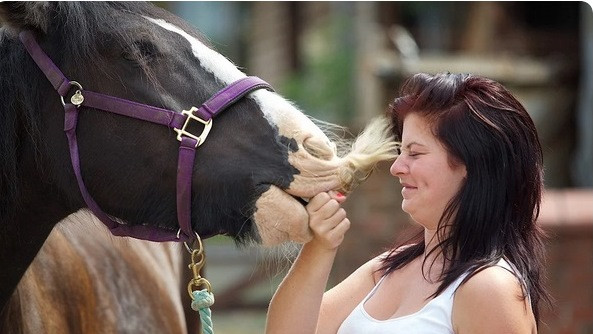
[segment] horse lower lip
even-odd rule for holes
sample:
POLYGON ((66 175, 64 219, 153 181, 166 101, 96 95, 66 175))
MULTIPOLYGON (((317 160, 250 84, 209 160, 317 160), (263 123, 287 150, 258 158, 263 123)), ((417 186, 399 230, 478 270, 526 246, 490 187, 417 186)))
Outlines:
POLYGON ((312 235, 308 226, 308 214, 300 198, 290 195, 282 189, 272 185, 269 190, 263 193, 256 202, 256 209, 253 217, 263 245, 268 246, 276 245, 291 240, 300 243, 304 243, 312 239, 312 235))
POLYGON ((300 203, 304 206, 306 206, 308 204, 309 200, 309 198, 299 197, 295 196, 291 196, 294 198, 300 203))

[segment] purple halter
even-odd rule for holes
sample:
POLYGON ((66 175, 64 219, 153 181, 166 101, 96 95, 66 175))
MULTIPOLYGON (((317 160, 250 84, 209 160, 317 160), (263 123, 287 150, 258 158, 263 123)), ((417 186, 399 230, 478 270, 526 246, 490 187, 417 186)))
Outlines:
POLYGON ((107 226, 113 235, 126 236, 153 241, 177 241, 186 242, 194 240, 197 236, 191 225, 191 182, 196 148, 204 142, 212 125, 212 118, 254 90, 263 89, 273 90, 269 84, 256 77, 246 77, 234 82, 217 93, 198 108, 193 107, 180 113, 86 90, 76 81, 69 81, 41 48, 30 31, 21 31, 19 37, 27 51, 61 97, 65 112, 64 130, 68 140, 72 164, 81 194, 90 210, 107 226), (180 144, 178 160, 177 187, 177 212, 180 229, 176 232, 152 226, 119 224, 104 212, 100 208, 88 192, 81 175, 76 130, 79 106, 98 109, 166 126, 175 130, 180 144), (186 131, 187 126, 192 119, 205 125, 201 135, 197 136, 186 131), (71 99, 71 103, 64 103, 64 97, 74 86, 78 89, 71 99))

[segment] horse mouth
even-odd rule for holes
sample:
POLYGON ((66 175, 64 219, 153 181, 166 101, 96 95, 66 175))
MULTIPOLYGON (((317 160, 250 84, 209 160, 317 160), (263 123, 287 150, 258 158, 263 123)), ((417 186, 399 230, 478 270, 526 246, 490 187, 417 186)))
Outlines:
POLYGON ((308 224, 309 217, 305 207, 309 198, 289 194, 289 193, 272 184, 270 188, 259 197, 255 205, 256 209, 253 217, 257 228, 262 245, 267 246, 274 246, 289 241, 293 241, 299 243, 305 243, 311 240, 312 234, 308 224))
POLYGON ((294 175, 294 179, 288 187, 277 184, 270 183, 268 189, 256 201, 253 219, 262 244, 267 247, 290 241, 301 243, 305 243, 311 240, 313 235, 309 227, 309 216, 306 209, 310 198, 321 192, 337 189, 341 187, 339 172, 341 165, 341 160, 337 158, 329 160, 321 160, 313 157, 309 154, 299 150, 289 155, 289 162, 300 172, 294 175))
POLYGON ((310 199, 311 198, 307 198, 296 196, 291 195, 294 199, 298 201, 301 205, 305 207, 308 203, 310 199))

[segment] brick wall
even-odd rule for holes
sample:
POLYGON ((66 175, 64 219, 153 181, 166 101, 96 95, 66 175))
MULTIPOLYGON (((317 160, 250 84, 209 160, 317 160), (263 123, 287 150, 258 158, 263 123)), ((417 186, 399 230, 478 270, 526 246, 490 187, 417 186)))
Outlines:
POLYGON ((554 299, 552 308, 543 310, 540 334, 588 334, 593 333, 593 190, 573 190, 548 190, 545 195, 540 216, 540 222, 550 237, 547 242, 547 286, 554 299))

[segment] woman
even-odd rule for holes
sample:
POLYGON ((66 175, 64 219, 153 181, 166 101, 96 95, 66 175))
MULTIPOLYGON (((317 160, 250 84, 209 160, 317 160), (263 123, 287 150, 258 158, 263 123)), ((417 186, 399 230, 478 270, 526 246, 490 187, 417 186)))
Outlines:
POLYGON ((322 193, 313 198, 307 206, 315 239, 306 244, 273 298, 268 313, 267 333, 411 333, 537 333, 538 303, 546 295, 541 280, 543 249, 540 231, 536 224, 542 191, 542 153, 534 124, 521 104, 499 83, 477 76, 445 73, 436 75, 416 74, 404 83, 401 96, 390 107, 396 139, 401 141, 401 153, 389 170, 402 184, 402 208, 424 230, 406 246, 396 247, 372 259, 328 292, 324 291, 337 250, 350 224, 345 211, 340 206, 346 197, 336 192, 322 193))

